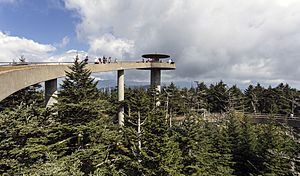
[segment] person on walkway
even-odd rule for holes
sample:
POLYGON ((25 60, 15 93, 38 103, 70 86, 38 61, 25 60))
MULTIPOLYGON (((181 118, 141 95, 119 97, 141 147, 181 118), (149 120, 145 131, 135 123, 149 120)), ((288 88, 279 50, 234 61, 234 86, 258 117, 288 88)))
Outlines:
POLYGON ((86 56, 84 60, 85 63, 88 63, 88 56, 86 56))
POLYGON ((171 59, 169 59, 168 62, 170 64, 174 64, 174 61, 171 59))

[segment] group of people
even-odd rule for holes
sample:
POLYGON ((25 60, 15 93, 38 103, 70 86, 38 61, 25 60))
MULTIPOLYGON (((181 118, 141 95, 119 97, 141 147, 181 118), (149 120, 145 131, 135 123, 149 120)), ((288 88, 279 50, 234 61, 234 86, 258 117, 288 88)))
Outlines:
MULTIPOLYGON (((147 59, 146 62, 144 58, 142 60, 143 64, 145 61, 146 63, 151 62, 155 62, 155 60, 150 58, 151 59, 147 59)), ((172 64, 176 63, 171 59, 169 59, 167 63, 172 64)), ((162 62, 162 60, 159 60, 159 62, 162 62)))
MULTIPOLYGON (((103 56, 102 58, 100 57, 95 59, 94 64, 107 64, 112 63, 112 58, 110 57, 106 58, 108 57, 103 56)), ((153 62, 156 60, 152 59, 148 59, 145 61, 145 59, 142 59, 143 64, 144 62, 148 63, 146 62, 153 62)), ((167 62, 167 63, 172 64, 176 63, 171 59, 170 58, 167 62)), ((89 58, 88 57, 87 55, 84 60, 84 62, 88 63, 89 58)), ((114 63, 118 63, 117 58, 115 58, 114 63)), ((158 61, 161 62, 162 62, 162 60, 158 61)), ((76 58, 78 59, 78 55, 76 58)))
MULTIPOLYGON (((108 58, 104 56, 101 58, 102 57, 96 58, 94 63, 97 64, 102 64, 111 63, 112 62, 112 58, 110 57, 108 57, 108 58)), ((114 62, 117 63, 117 59, 115 58, 114 62)))
MULTIPOLYGON (((106 58, 108 57, 103 56, 102 58, 100 57, 95 59, 94 64, 105 64, 110 63, 112 62, 112 58, 110 57, 106 58)), ((87 63, 88 63, 89 59, 89 58, 87 55, 83 61, 87 63)), ((115 58, 114 62, 117 63, 117 58, 115 58)), ((79 60, 78 54, 76 57, 77 60, 79 60)))

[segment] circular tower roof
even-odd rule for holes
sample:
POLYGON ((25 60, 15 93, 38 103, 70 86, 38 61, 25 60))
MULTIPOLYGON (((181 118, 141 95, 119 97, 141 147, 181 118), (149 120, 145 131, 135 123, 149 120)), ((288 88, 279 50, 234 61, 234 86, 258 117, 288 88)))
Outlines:
POLYGON ((142 55, 143 58, 156 59, 163 59, 168 58, 171 56, 164 54, 146 54, 142 55))

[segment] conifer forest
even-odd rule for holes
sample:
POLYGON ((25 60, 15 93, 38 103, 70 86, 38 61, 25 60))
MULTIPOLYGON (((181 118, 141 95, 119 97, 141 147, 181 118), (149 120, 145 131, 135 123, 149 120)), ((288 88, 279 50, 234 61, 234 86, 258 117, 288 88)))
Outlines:
POLYGON ((264 87, 259 84, 255 85, 249 85, 244 91, 235 86, 228 86, 222 81, 209 85, 202 82, 197 82, 197 86, 190 88, 180 88, 172 83, 162 88, 161 93, 152 88, 126 88, 124 101, 118 103, 117 90, 107 91, 101 91, 96 88, 97 83, 91 76, 91 72, 85 68, 86 63, 75 61, 61 85, 56 97, 57 103, 50 107, 45 108, 42 85, 34 85, 19 91, 0 102, 0 174, 8 176, 18 175, 31 176, 47 175, 52 176, 86 175, 105 176, 115 175, 142 176, 175 176, 184 175, 207 176, 224 176, 235 175, 256 176, 260 175, 273 176, 281 175, 292 176, 300 175, 300 129, 276 122, 271 119, 279 115, 286 118, 300 118, 300 91, 282 83, 275 87, 264 87), (267 114, 270 118, 270 123, 253 123, 253 114, 267 114), (125 110, 125 126, 118 125, 117 111, 121 105, 125 110))

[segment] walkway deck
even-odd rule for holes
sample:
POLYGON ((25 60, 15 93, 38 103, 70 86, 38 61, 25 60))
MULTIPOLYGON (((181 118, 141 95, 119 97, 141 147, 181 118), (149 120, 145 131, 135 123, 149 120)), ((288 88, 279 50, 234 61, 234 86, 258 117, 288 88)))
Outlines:
MULTIPOLYGON (((29 86, 35 84, 49 80, 65 76, 65 71, 69 71, 68 67, 72 65, 71 63, 30 63, 27 65, 5 65, 0 66, 0 101, 15 92, 19 90, 29 86)), ((87 64, 87 68, 93 72, 104 72, 121 70, 136 69, 148 69, 157 68, 163 70, 172 70, 176 68, 176 65, 163 62, 140 62, 134 61, 130 62, 128 61, 126 62, 122 61, 117 63, 101 64, 87 64)))

